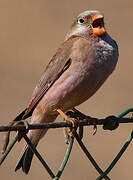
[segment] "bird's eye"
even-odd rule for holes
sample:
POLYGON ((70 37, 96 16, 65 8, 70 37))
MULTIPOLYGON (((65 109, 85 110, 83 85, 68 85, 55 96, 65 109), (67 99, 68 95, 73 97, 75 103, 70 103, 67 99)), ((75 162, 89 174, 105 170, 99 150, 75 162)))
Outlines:
POLYGON ((81 19, 78 19, 78 23, 81 24, 83 24, 85 22, 83 18, 79 18, 81 19))

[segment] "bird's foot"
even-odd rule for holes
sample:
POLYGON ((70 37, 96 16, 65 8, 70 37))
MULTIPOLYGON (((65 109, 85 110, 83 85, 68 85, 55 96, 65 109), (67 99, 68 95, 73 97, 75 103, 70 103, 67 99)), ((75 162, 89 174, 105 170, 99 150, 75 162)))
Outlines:
POLYGON ((19 137, 18 142, 21 140, 24 134, 27 134, 29 126, 29 124, 27 120, 19 120, 21 121, 16 121, 14 124, 14 126, 20 125, 24 125, 25 127, 25 129, 21 131, 18 130, 18 133, 19 137))
POLYGON ((97 130, 96 119, 94 118, 89 117, 91 116, 87 116, 76 109, 74 107, 72 110, 76 113, 78 113, 81 119, 87 119, 92 122, 93 126, 93 134, 94 136, 97 132, 97 130))
MULTIPOLYGON (((3 145, 1 153, 4 154, 6 150, 9 143, 10 137, 10 131, 6 131, 8 132, 4 132, 3 139, 3 145)), ((9 122, 7 126, 13 126, 14 122, 15 121, 10 121, 12 122, 9 122)))
POLYGON ((76 131, 78 127, 78 120, 75 118, 70 117, 66 114, 60 109, 57 110, 60 115, 67 121, 72 123, 72 127, 69 127, 65 128, 64 134, 65 136, 65 140, 66 144, 70 144, 69 143, 71 139, 72 136, 73 138, 75 131, 76 133, 76 131))
POLYGON ((97 120, 96 119, 89 116, 86 116, 86 118, 88 121, 89 122, 93 125, 93 133, 91 134, 95 135, 97 132, 97 120))
POLYGON ((14 126, 20 125, 24 125, 26 130, 28 130, 29 126, 29 125, 28 121, 24 120, 19 120, 21 121, 16 121, 14 124, 14 126))
POLYGON ((64 128, 64 129, 65 143, 68 144, 69 144, 77 129, 78 125, 78 121, 77 120, 73 118, 68 118, 70 119, 65 120, 72 123, 74 125, 72 127, 68 127, 64 128))
POLYGON ((70 136, 73 136, 75 131, 77 130, 78 126, 78 120, 77 119, 68 117, 66 120, 67 121, 72 123, 72 127, 68 128, 68 133, 72 135, 70 136))
MULTIPOLYGON (((10 131, 8 131, 4 133, 3 139, 3 143, 2 152, 1 150, 2 154, 4 154, 8 146, 10 139, 10 131)), ((26 130, 28 130, 28 126, 29 126, 27 121, 23 120, 19 120, 21 121, 12 121, 8 123, 8 126, 24 125, 25 125, 26 130)))

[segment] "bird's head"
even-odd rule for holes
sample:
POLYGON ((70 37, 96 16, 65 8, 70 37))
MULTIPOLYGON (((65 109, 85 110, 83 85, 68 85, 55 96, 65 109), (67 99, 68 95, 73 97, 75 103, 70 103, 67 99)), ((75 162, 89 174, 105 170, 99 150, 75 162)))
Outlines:
POLYGON ((104 17, 102 13, 96 10, 88 10, 90 11, 85 11, 77 16, 77 17, 73 22, 71 26, 70 30, 67 35, 67 39, 73 35, 83 36, 88 37, 91 35, 98 36, 103 36, 105 32, 104 21, 104 17))

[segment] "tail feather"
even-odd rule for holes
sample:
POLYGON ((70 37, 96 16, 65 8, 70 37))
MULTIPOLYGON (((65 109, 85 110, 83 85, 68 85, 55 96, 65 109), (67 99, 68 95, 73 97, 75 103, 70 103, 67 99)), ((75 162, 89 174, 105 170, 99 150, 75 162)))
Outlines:
MULTIPOLYGON (((30 170, 31 164, 33 157, 34 154, 30 148, 29 145, 25 144, 19 160, 16 166, 15 171, 20 170, 18 169, 22 169, 23 172, 27 174, 28 174, 29 170, 30 170)), ((49 122, 53 122, 56 118, 59 115, 57 114, 52 115, 50 114, 51 115, 46 115, 42 114, 38 115, 38 111, 36 115, 36 110, 34 110, 34 112, 32 116, 31 123, 34 124, 39 122, 40 123, 49 122)), ((33 145, 36 147, 42 137, 44 136, 48 129, 38 129, 34 130, 30 130, 27 135, 33 145)), ((21 115, 20 116, 21 118, 21 115)))
MULTIPOLYGON (((19 170, 21 167, 24 173, 25 172, 27 175, 30 169, 31 164, 33 157, 34 154, 28 145, 27 144, 24 148, 24 149, 23 153, 22 153, 20 158, 16 166, 15 171, 19 170)), ((25 114, 27 110, 27 108, 21 112, 13 121, 19 121, 23 119, 25 119, 31 116, 32 114, 32 112, 26 115, 26 116, 25 118, 25 114)))
POLYGON ((19 121, 23 119, 23 120, 26 119, 31 116, 33 111, 28 112, 28 115, 27 112, 27 108, 23 110, 13 121, 19 121))
POLYGON ((23 164, 25 154, 25 150, 22 155, 21 156, 21 157, 17 163, 16 166, 15 171, 19 170, 21 168, 23 164))
POLYGON ((16 166, 15 171, 20 170, 18 169, 22 168, 23 172, 27 174, 28 174, 29 170, 30 170, 31 164, 33 157, 34 154, 28 145, 26 145, 25 149, 22 155, 21 156, 21 157, 16 166))

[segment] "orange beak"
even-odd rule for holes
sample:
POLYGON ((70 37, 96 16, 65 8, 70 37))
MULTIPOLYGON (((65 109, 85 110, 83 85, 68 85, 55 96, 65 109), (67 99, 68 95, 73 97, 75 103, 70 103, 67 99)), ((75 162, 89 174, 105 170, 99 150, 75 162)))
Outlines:
POLYGON ((92 32, 94 35, 101 36, 105 33, 104 23, 103 20, 103 16, 98 14, 94 14, 96 15, 93 15, 92 20, 92 32))

